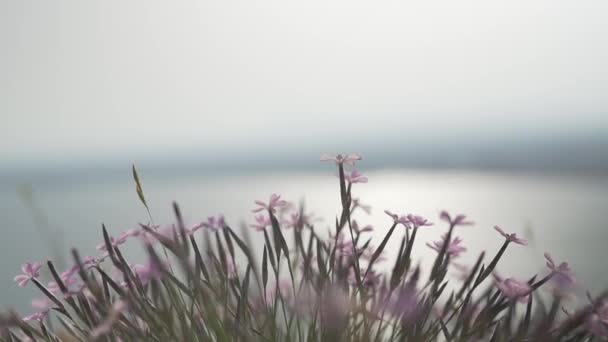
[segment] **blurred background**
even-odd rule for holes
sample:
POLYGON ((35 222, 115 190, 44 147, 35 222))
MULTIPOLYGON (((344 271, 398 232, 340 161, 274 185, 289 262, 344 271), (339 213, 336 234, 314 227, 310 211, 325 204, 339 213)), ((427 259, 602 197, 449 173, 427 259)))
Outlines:
POLYGON ((503 275, 525 278, 544 272, 543 251, 551 251, 556 259, 569 261, 584 290, 596 292, 608 286, 607 252, 608 228, 605 211, 608 206, 608 21, 608 2, 601 0, 566 1, 544 0, 497 2, 470 0, 451 2, 333 0, 277 1, 60 1, 42 2, 9 0, 0 2, 0 279, 0 310, 12 307, 27 313, 34 288, 19 289, 12 280, 25 260, 64 259, 71 247, 78 247, 82 254, 93 254, 101 238, 102 221, 115 234, 148 221, 147 213, 136 198, 130 167, 136 163, 156 223, 172 223, 171 202, 177 200, 190 224, 222 212, 233 227, 253 221, 252 203, 276 192, 295 202, 304 201, 308 209, 325 220, 316 225, 323 232, 331 225, 340 206, 335 166, 317 161, 322 152, 357 152, 364 156, 357 168, 370 178, 368 184, 355 185, 354 194, 373 207, 372 215, 358 217, 359 222, 376 226, 376 239, 384 236, 391 223, 382 210, 419 213, 437 224, 421 234, 416 252, 425 261, 435 253, 421 243, 437 239, 446 228, 437 220, 440 209, 467 214, 477 225, 459 230, 469 251, 462 262, 473 260, 482 249, 493 255, 503 240, 492 228, 496 224, 531 239, 530 247, 511 247, 499 269, 503 275))

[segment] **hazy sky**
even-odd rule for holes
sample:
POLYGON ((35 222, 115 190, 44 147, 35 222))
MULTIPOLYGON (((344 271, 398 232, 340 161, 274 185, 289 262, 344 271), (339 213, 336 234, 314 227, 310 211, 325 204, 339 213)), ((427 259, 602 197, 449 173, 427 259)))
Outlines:
POLYGON ((608 2, 604 0, 558 1, 494 1, 482 0, 436 1, 359 1, 353 0, 257 1, 43 1, 7 0, 0 1, 0 160, 60 159, 130 154, 184 148, 204 151, 252 151, 255 146, 290 148, 311 144, 331 146, 336 143, 431 141, 513 139, 525 137, 608 135, 608 2))

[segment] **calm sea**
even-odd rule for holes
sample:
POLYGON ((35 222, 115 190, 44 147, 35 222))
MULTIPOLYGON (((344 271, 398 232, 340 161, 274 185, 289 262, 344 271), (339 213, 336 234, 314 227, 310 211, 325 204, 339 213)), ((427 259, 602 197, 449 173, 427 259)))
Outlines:
MULTIPOLYGON (((453 213, 464 213, 476 222, 475 226, 457 230, 469 250, 462 260, 471 262, 483 249, 493 255, 503 241, 491 227, 498 224, 507 231, 521 233, 531 241, 530 246, 511 246, 499 268, 501 275, 527 277, 544 272, 543 252, 550 251, 558 261, 568 260, 580 279, 581 288, 596 291, 608 286, 608 219, 608 177, 588 177, 568 175, 504 174, 493 172, 383 170, 367 172, 369 183, 355 185, 354 195, 373 207, 372 216, 361 215, 357 218, 361 223, 374 225, 376 242, 382 239, 391 222, 382 210, 421 214, 437 224, 421 232, 419 243, 413 250, 422 260, 429 260, 434 252, 421 243, 435 240, 447 229, 438 219, 439 210, 446 209, 453 213)), ((30 299, 38 293, 32 288, 18 288, 12 280, 25 260, 62 259, 72 247, 78 247, 84 255, 95 253, 95 244, 100 242, 102 221, 115 234, 147 221, 147 213, 137 199, 130 172, 117 174, 70 178, 45 177, 43 173, 0 181, 0 215, 2 219, 2 234, 0 240, 0 308, 14 307, 23 312, 29 311, 30 299)), ((273 192, 281 194, 285 199, 305 202, 308 209, 325 220, 317 224, 317 229, 324 230, 332 224, 339 207, 337 179, 332 171, 301 173, 296 172, 173 176, 168 172, 146 176, 145 169, 142 174, 144 188, 155 222, 172 223, 171 201, 178 201, 189 224, 199 222, 209 215, 223 213, 232 226, 253 221, 252 206, 254 199, 266 199, 273 192)), ((398 247, 399 238, 394 237, 387 248, 393 250, 398 247)), ((134 262, 143 261, 137 252, 130 252, 134 262)))

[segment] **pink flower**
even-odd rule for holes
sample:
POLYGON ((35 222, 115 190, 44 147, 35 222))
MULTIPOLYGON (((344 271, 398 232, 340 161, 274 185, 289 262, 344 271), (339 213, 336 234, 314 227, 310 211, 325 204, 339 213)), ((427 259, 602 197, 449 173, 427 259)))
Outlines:
MULTIPOLYGON (((213 231, 218 231, 224 229, 226 226, 225 217, 221 214, 220 214, 216 216, 211 216, 207 218, 207 222, 202 223, 201 226, 205 228, 209 229, 213 231)), ((193 232, 198 229, 198 226, 190 230, 193 232)))
POLYGON ((280 199, 280 195, 274 194, 272 194, 269 199, 268 203, 258 200, 255 201, 255 204, 259 207, 251 211, 255 213, 266 210, 270 211, 274 213, 276 208, 287 206, 288 202, 280 199))
POLYGON ((33 320, 40 321, 44 320, 48 315, 49 311, 49 309, 47 309, 37 312, 34 313, 28 316, 22 317, 23 321, 29 321, 33 320))
POLYGON ((521 302, 527 302, 528 296, 532 290, 532 289, 528 283, 519 281, 513 278, 508 278, 503 280, 499 277, 495 275, 496 283, 496 287, 502 292, 504 296, 512 300, 517 300, 521 302))
POLYGON ((452 226, 454 227, 459 225, 462 226, 469 225, 473 225, 473 221, 466 221, 466 216, 461 214, 453 218, 450 215, 447 211, 442 211, 440 214, 440 219, 441 219, 447 222, 452 226))
POLYGON ((387 210, 383 211, 394 220, 394 224, 401 224, 405 227, 407 228, 411 228, 410 225, 409 219, 404 215, 399 216, 387 210))
POLYGON ((494 229, 498 232, 504 237, 506 238, 508 242, 511 242, 522 245, 527 245, 527 241, 523 239, 517 237, 515 233, 511 234, 508 234, 503 231, 499 226, 495 226, 494 229))
POLYGON ((344 156, 340 154, 335 155, 323 154, 320 159, 322 161, 335 161, 336 165, 342 164, 346 164, 352 166, 356 163, 354 162, 362 159, 361 155, 355 154, 348 154, 344 156))
MULTIPOLYGON (((67 290, 66 295, 70 295, 79 293, 85 285, 83 284, 78 284, 78 279, 73 277, 71 274, 67 274, 60 277, 67 290)), ((48 290, 53 293, 56 293, 60 291, 59 283, 58 285, 55 281, 50 281, 47 285, 48 290)))
POLYGON ((356 247, 353 243, 352 241, 342 241, 338 241, 338 242, 336 246, 336 253, 341 256, 348 257, 354 256, 355 254, 359 254, 364 251, 359 247, 356 247))
POLYGON ((355 170, 354 170, 349 173, 345 175, 345 180, 350 184, 362 183, 366 183, 368 182, 368 178, 362 175, 359 171, 355 170))
POLYGON ((559 276, 572 283, 574 283, 575 279, 567 262, 562 262, 557 266, 549 253, 545 251, 544 256, 547 261, 546 266, 550 269, 554 276, 559 276))
POLYGON ((353 198, 352 200, 352 204, 351 213, 357 208, 361 208, 364 212, 368 214, 368 215, 371 214, 371 206, 361 203, 360 199, 358 198, 353 198))
POLYGON ((21 269, 23 273, 18 275, 14 277, 14 281, 19 285, 17 286, 23 287, 27 284, 30 279, 39 277, 39 272, 41 268, 41 262, 35 262, 31 263, 27 262, 22 265, 21 269))
MULTIPOLYGON (((454 258, 459 256, 463 251, 464 253, 467 249, 459 244, 463 241, 458 237, 454 237, 448 244, 446 248, 446 252, 450 257, 454 258)), ((439 252, 441 251, 444 245, 447 238, 447 234, 442 234, 442 240, 436 241, 431 244, 427 243, 427 246, 436 251, 439 252)))
POLYGON ((33 308, 40 310, 44 310, 49 309, 52 305, 53 304, 47 297, 43 297, 41 298, 36 298, 32 300, 31 304, 33 308))
POLYGON ((271 226, 271 223, 270 218, 262 214, 263 215, 259 215, 255 216, 256 223, 250 224, 250 226, 258 231, 263 231, 267 227, 271 226))
POLYGON ((608 337, 608 301, 602 300, 601 302, 594 304, 592 302, 592 310, 586 319, 585 324, 588 330, 592 333, 598 337, 608 337))
POLYGON ((416 228, 424 226, 432 226, 433 224, 426 219, 421 216, 410 214, 407 215, 407 220, 416 228))
POLYGON ((131 267, 133 271, 137 276, 144 287, 152 279, 156 279, 162 276, 162 272, 161 267, 152 262, 145 264, 136 264, 131 267))

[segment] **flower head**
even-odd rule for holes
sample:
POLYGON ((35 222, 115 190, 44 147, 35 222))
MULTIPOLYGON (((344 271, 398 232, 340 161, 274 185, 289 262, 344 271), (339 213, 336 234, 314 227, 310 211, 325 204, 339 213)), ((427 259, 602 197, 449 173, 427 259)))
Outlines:
POLYGON ((258 207, 253 210, 251 211, 255 213, 262 211, 267 210, 274 213, 276 208, 287 206, 288 202, 284 200, 281 200, 281 196, 276 194, 272 194, 269 199, 268 203, 258 200, 255 201, 255 203, 258 207))
POLYGON ((345 164, 352 166, 356 163, 354 162, 362 159, 361 155, 355 154, 349 154, 342 156, 344 155, 339 154, 335 155, 323 154, 320 159, 322 161, 335 161, 336 165, 345 164))
MULTIPOLYGON (((450 257, 454 258, 458 257, 461 253, 467 251, 466 247, 459 244, 463 241, 459 237, 455 237, 450 241, 449 241, 446 248, 446 252, 450 257)), ((431 244, 427 243, 427 246, 436 251, 440 253, 447 239, 447 234, 443 234, 441 240, 435 241, 431 244)))
POLYGON ((440 219, 441 219, 449 223, 452 227, 459 226, 473 225, 474 223, 471 221, 467 221, 465 215, 460 214, 453 218, 451 216, 447 211, 442 211, 440 214, 440 219))
POLYGON ((495 275, 496 283, 496 287, 502 292, 504 296, 512 300, 517 300, 521 302, 527 302, 528 296, 532 290, 531 286, 528 283, 519 281, 513 278, 508 278, 503 280, 499 277, 495 275))
POLYGON ((350 171, 352 172, 346 174, 345 176, 345 180, 350 184, 362 183, 366 183, 368 182, 368 178, 362 175, 359 171, 355 170, 350 171))
POLYGON ((14 281, 19 285, 17 286, 23 287, 27 284, 30 279, 39 277, 39 272, 41 268, 41 262, 35 262, 31 263, 27 262, 22 265, 21 269, 23 273, 18 275, 14 277, 14 281))
POLYGON ((262 231, 267 227, 271 226, 271 223, 270 218, 262 214, 255 216, 256 223, 250 224, 250 226, 258 231, 262 231))
POLYGON ((27 316, 23 317, 23 321, 30 321, 34 320, 38 321, 42 321, 48 316, 49 310, 50 309, 45 309, 27 316))
POLYGON ((394 220, 394 224, 401 224, 405 227, 407 228, 411 228, 409 219, 404 215, 398 216, 400 215, 395 214, 388 210, 383 211, 394 220))
POLYGON ((559 282, 564 283, 569 283, 574 284, 576 281, 573 274, 571 269, 567 262, 563 262, 557 266, 553 260, 550 253, 545 252, 545 258, 547 261, 547 266, 551 271, 554 278, 560 278, 559 282))
POLYGON ((504 232, 499 226, 495 226, 494 229, 498 232, 504 237, 505 237, 508 242, 511 242, 522 245, 527 245, 527 241, 523 239, 517 237, 515 233, 509 234, 504 232))
POLYGON ((407 220, 416 228, 424 226, 432 226, 433 224, 426 219, 421 216, 417 215, 409 214, 407 216, 407 220))
MULTIPOLYGON (((204 222, 199 226, 209 229, 213 231, 218 231, 224 229, 226 226, 225 217, 221 214, 220 214, 216 216, 211 216, 207 218, 207 222, 204 222)), ((198 229, 198 226, 192 229, 190 231, 194 231, 198 229)))
POLYGON ((141 281, 142 285, 148 284, 151 279, 156 279, 162 276, 162 269, 160 265, 159 265, 151 259, 150 263, 144 264, 136 264, 131 267, 133 271, 141 281))
POLYGON ((608 337, 608 300, 604 299, 599 300, 591 303, 591 310, 586 319, 585 324, 588 330, 595 335, 599 337, 608 337))

